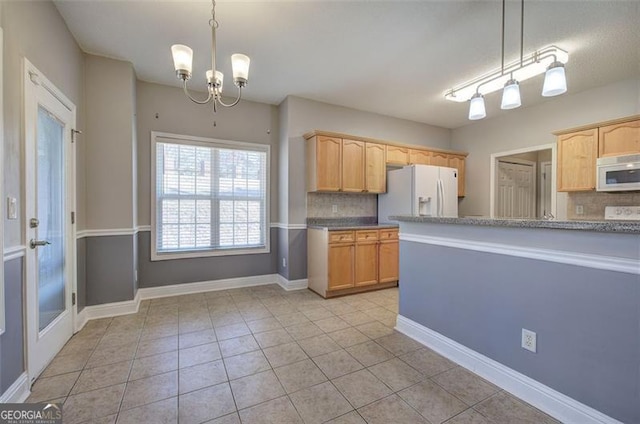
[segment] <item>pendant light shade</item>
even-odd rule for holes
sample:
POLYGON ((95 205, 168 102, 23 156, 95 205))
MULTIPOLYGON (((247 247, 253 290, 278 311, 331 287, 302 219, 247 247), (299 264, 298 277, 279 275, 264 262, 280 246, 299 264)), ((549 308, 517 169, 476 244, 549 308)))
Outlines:
POLYGON ((243 54, 236 53, 231 56, 232 62, 233 77, 236 84, 246 84, 248 77, 250 62, 250 58, 243 54))
POLYGON ((567 89, 565 71, 564 65, 558 61, 554 61, 547 69, 545 76, 542 93, 542 96, 549 97, 559 95, 565 93, 567 89))
POLYGON ((469 117, 467 117, 471 120, 477 120, 482 119, 486 117, 486 112, 484 99, 483 95, 479 93, 475 93, 471 100, 470 99, 469 117))
POLYGON ((192 69, 193 50, 185 45, 175 44, 177 45, 172 45, 171 49, 173 58, 174 66, 178 76, 186 76, 186 79, 190 78, 192 69))
POLYGON ((521 100, 519 87, 519 83, 514 79, 511 79, 507 81, 504 88, 501 105, 501 109, 513 109, 521 106, 521 100))

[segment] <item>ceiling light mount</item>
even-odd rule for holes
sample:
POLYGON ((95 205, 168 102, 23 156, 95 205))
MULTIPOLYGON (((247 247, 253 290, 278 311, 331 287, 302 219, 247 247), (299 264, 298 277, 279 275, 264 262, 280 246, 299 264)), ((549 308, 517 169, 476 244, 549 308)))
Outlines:
POLYGON ((183 87, 185 94, 189 99, 198 104, 206 104, 213 101, 213 108, 214 114, 217 110, 217 105, 219 104, 225 107, 232 107, 238 104, 241 99, 242 93, 242 89, 246 87, 248 82, 248 75, 250 63, 250 59, 247 55, 236 53, 231 56, 234 84, 238 89, 237 99, 228 105, 222 101, 222 94, 224 77, 223 73, 216 69, 216 31, 219 25, 215 16, 215 0, 212 1, 211 19, 208 21, 211 28, 211 69, 207 71, 205 75, 207 83, 208 97, 203 100, 198 100, 191 96, 187 87, 187 82, 191 79, 192 73, 193 50, 186 45, 176 44, 171 47, 172 55, 177 78, 183 82, 183 87))

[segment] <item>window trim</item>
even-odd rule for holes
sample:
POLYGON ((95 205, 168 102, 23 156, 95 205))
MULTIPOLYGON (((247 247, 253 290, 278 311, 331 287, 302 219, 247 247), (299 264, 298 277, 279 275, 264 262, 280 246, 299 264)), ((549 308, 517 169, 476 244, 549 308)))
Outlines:
POLYGON ((151 236, 150 250, 151 256, 151 261, 156 261, 180 259, 259 254, 270 254, 270 244, 271 240, 270 233, 270 200, 271 146, 267 144, 251 143, 220 139, 151 131, 151 178, 150 182, 151 188, 150 208, 151 236), (231 248, 197 249, 180 252, 176 251, 163 253, 157 251, 157 187, 156 183, 157 173, 156 165, 157 143, 174 140, 178 144, 201 145, 205 146, 212 144, 223 147, 227 146, 231 149, 242 149, 266 152, 265 211, 265 246, 253 248, 231 248))

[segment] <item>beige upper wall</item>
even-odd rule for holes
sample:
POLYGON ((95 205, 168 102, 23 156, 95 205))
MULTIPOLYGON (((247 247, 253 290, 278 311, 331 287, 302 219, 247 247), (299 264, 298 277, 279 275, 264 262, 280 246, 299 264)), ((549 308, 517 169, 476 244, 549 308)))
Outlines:
MULTIPOLYGON (((278 112, 277 107, 265 104, 243 100, 234 108, 220 108, 214 117, 211 105, 198 105, 190 101, 179 88, 138 81, 137 90, 138 160, 138 225, 150 225, 150 200, 151 190, 150 181, 151 131, 154 131, 271 145, 270 202, 270 221, 277 222, 278 212, 278 112)), ((204 98, 204 93, 194 93, 195 98, 204 98)))
MULTIPOLYGON (((534 146, 555 143, 556 139, 552 132, 578 126, 640 113, 640 78, 623 81, 574 94, 568 94, 550 99, 541 105, 513 110, 499 117, 483 120, 452 131, 451 149, 469 151, 466 164, 466 197, 460 202, 459 215, 488 215, 490 210, 489 202, 490 184, 490 154, 534 146)), ((561 192, 558 197, 558 208, 561 209, 567 197, 561 192)), ((563 211, 559 210, 557 216, 562 216, 563 211)))
MULTIPOLYGON (((23 244, 22 216, 24 209, 24 200, 22 196, 24 179, 22 175, 23 161, 23 148, 21 138, 21 132, 23 116, 22 105, 22 61, 24 56, 32 63, 77 106, 76 124, 80 129, 84 125, 84 95, 83 54, 57 10, 52 2, 30 1, 2 1, 1 25, 4 32, 3 76, 4 94, 4 167, 5 195, 19 198, 18 220, 5 220, 4 244, 8 247, 23 244)), ((84 203, 82 179, 84 174, 78 169, 78 193, 77 198, 79 218, 84 215, 81 208, 84 203)), ((2 199, 3 208, 6 202, 2 199)), ((82 158, 78 157, 79 164, 82 158)))

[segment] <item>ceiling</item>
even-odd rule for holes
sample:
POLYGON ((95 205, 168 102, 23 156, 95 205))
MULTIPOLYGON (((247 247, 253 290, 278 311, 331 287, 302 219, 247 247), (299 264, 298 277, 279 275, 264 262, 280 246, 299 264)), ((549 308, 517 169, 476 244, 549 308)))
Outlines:
MULTIPOLYGON (((287 94, 449 128, 467 125, 468 103, 452 103, 444 99, 445 90, 500 66, 500 38, 501 2, 476 0, 406 1, 270 1, 218 0, 216 10, 218 22, 218 69, 225 73, 225 92, 234 95, 229 58, 232 53, 241 52, 251 56, 249 84, 243 95, 246 99, 278 105, 287 94)), ((132 62, 139 79, 162 84, 180 86, 173 69, 170 46, 177 43, 189 45, 194 51, 194 72, 190 87, 204 91, 204 71, 210 68, 210 1, 170 1, 56 0, 55 4, 81 47, 86 52, 132 62)), ((551 43, 569 51, 569 60, 566 69, 569 93, 640 75, 640 1, 571 1, 526 0, 525 7, 524 54, 551 43)), ((520 56, 520 2, 509 0, 507 4, 505 52, 507 62, 520 56)), ((540 96, 543 77, 539 76, 521 83, 524 107, 552 100, 540 96)), ((509 112, 499 110, 500 93, 486 95, 488 118, 509 112)))

